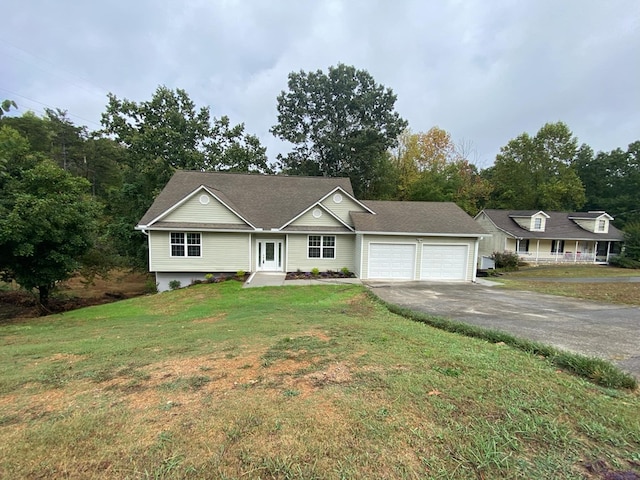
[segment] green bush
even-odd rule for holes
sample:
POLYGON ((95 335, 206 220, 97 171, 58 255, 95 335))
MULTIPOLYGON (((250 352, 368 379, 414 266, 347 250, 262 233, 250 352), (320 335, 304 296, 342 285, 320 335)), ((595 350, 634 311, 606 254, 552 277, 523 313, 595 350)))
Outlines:
POLYGON ((181 286, 181 282, 178 280, 171 280, 168 285, 171 290, 175 290, 180 288, 181 286))
POLYGON ((320 271, 319 270, 318 268, 313 268, 311 271, 312 276, 316 277, 319 276, 320 271))
POLYGON ((640 269, 640 261, 638 261, 623 255, 615 256, 609 259, 609 264, 612 266, 621 268, 640 269))
POLYGON ((517 270, 519 265, 520 260, 517 254, 513 252, 503 251, 505 252, 494 252, 491 256, 495 263, 495 268, 504 269, 510 271, 517 270))

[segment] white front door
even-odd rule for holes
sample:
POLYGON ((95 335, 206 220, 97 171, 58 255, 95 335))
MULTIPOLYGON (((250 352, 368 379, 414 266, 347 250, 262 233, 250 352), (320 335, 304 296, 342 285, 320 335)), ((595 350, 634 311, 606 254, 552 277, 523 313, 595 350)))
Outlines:
POLYGON ((257 263, 259 271, 282 271, 282 241, 278 240, 259 240, 257 251, 258 256, 257 263))

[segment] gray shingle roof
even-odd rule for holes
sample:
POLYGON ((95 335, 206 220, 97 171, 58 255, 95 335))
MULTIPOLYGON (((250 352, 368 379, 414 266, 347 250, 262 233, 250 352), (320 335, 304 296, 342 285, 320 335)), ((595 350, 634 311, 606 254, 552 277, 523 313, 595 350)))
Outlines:
POLYGON ((265 229, 278 228, 316 202, 337 187, 354 196, 349 178, 304 177, 277 175, 257 175, 211 172, 177 171, 172 177, 140 221, 138 225, 146 225, 198 188, 203 185, 209 188, 225 203, 256 227, 265 229))
MULTIPOLYGON (((530 231, 520 226, 510 217, 523 215, 526 212, 520 211, 503 210, 493 209, 485 209, 484 212, 493 222, 497 227, 517 238, 542 239, 585 240, 603 240, 620 241, 624 239, 623 233, 610 224, 608 233, 595 233, 584 229, 570 218, 596 218, 602 214, 602 211, 596 214, 585 212, 568 212, 544 211, 549 217, 546 221, 545 232, 535 231, 530 231)), ((539 211, 530 211, 530 215, 537 213, 539 211)))
POLYGON ((350 212, 357 231, 368 232, 391 232, 421 234, 444 234, 478 236, 484 236, 487 232, 459 207, 453 202, 411 202, 389 201, 363 201, 362 203, 374 211, 376 215, 358 212, 350 212))
MULTIPOLYGON (((139 222, 139 226, 145 226, 157 219, 153 226, 160 228, 227 229, 240 229, 251 230, 250 226, 217 225, 206 223, 183 223, 165 222, 157 218, 203 185, 213 192, 218 198, 255 227, 269 230, 281 227, 317 202, 338 187, 353 197, 351 184, 348 178, 307 177, 274 175, 276 176, 185 171, 177 171, 139 222)), ((398 233, 469 236, 480 236, 487 233, 476 222, 454 203, 446 202, 417 202, 367 201, 362 203, 377 214, 362 212, 350 212, 357 231, 398 233)), ((320 230, 350 233, 347 227, 297 227, 289 225, 283 231, 300 232, 320 230)))

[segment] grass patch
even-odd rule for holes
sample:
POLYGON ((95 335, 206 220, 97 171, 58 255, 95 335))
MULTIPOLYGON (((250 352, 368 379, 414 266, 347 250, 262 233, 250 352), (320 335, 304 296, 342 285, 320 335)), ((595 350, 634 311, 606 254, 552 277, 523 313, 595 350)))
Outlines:
POLYGON ((511 278, 525 277, 530 278, 601 278, 620 277, 639 276, 640 272, 628 269, 613 267, 606 265, 566 265, 568 264, 556 265, 545 265, 522 267, 517 271, 505 273, 505 276, 511 278))
MULTIPOLYGON (((423 323, 450 332, 464 335, 468 337, 483 339, 491 343, 498 343, 508 345, 524 352, 546 358, 554 365, 571 373, 585 378, 598 385, 610 388, 619 388, 636 389, 638 385, 637 380, 631 375, 624 372, 611 363, 601 359, 563 351, 547 345, 525 339, 519 338, 501 331, 488 329, 426 314, 383 302, 379 299, 392 312, 409 319, 423 323)), ((436 370, 454 376, 455 369, 436 367, 436 370)))
POLYGON ((503 284, 503 288, 532 291, 539 293, 554 295, 558 295, 602 302, 632 305, 640 306, 640 282, 632 283, 627 282, 613 283, 553 282, 522 280, 514 279, 507 277, 502 277, 496 280, 503 284))
POLYGON ((521 350, 483 339, 464 337, 395 315, 367 296, 360 285, 329 285, 289 288, 243 289, 235 282, 198 286, 47 317, 0 325, 0 395, 0 478, 381 478, 578 478, 639 473, 640 428, 638 391, 602 387, 563 372, 565 368, 591 368, 580 365, 561 367, 541 358, 546 347, 521 345, 521 350))

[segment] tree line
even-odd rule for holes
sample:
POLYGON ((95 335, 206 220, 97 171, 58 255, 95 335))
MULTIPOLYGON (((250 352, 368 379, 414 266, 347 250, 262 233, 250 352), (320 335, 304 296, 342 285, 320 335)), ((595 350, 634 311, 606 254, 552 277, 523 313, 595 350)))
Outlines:
POLYGON ((448 132, 436 126, 425 132, 413 132, 395 109, 396 96, 391 89, 377 83, 367 71, 341 64, 321 71, 289 73, 287 87, 277 98, 277 120, 270 133, 291 145, 291 151, 269 162, 264 145, 241 124, 233 125, 227 116, 212 117, 209 107, 197 107, 184 90, 159 86, 148 101, 131 101, 109 93, 100 131, 91 131, 70 121, 65 111, 48 109, 41 118, 30 112, 10 117, 5 112, 19 107, 11 100, 4 101, 0 110, 0 273, 5 281, 14 280, 29 290, 37 289, 44 304, 54 284, 81 269, 90 276, 118 265, 146 268, 147 255, 145 237, 132 229, 176 169, 298 175, 349 176, 357 198, 417 201, 453 201, 473 216, 482 208, 563 210, 602 209, 615 216, 617 225, 633 231, 640 221, 638 194, 640 190, 640 140, 609 152, 594 152, 587 144, 580 144, 567 125, 561 122, 544 124, 533 136, 526 132, 505 143, 492 166, 480 170, 473 162, 471 144, 456 143, 448 132))

